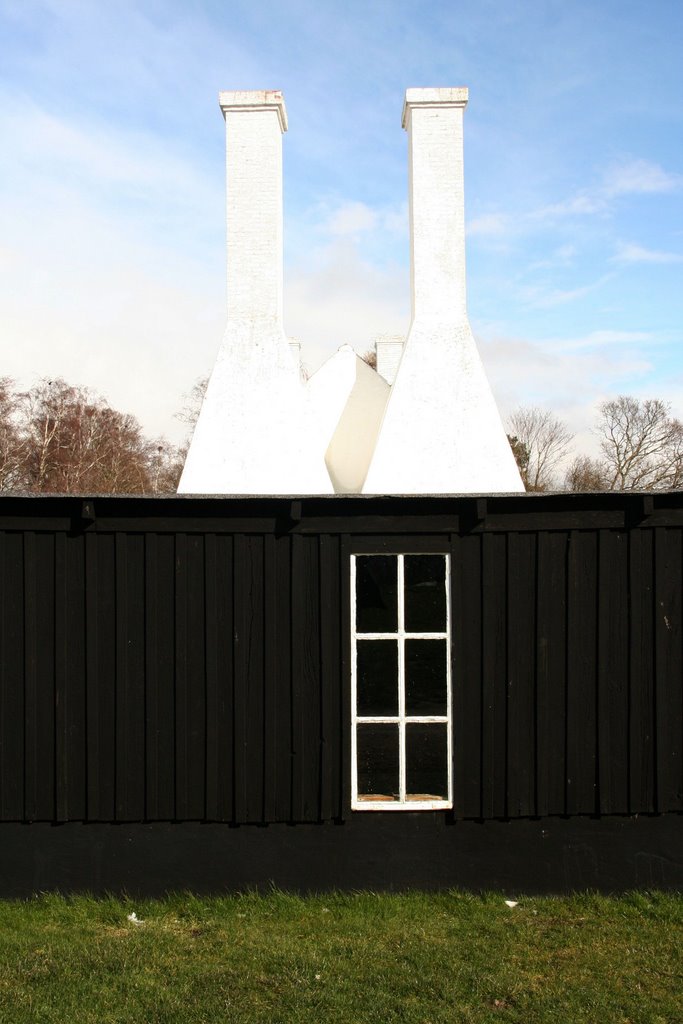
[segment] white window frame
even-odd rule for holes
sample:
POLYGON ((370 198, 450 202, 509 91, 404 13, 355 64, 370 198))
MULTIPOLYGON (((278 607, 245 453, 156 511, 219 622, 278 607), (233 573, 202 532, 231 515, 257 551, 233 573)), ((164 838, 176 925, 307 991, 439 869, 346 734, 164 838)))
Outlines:
POLYGON ((359 552, 351 555, 350 577, 351 589, 351 799, 352 810, 367 811, 389 810, 404 811, 447 809, 453 807, 452 752, 451 643, 450 554, 442 551, 410 551, 404 552, 373 552, 359 552), (446 705, 447 714, 442 716, 421 716, 405 715, 405 641, 411 639, 442 639, 447 642, 446 679, 447 684, 446 705), (399 799, 389 801, 358 798, 357 729, 359 724, 397 724, 399 732, 399 799), (446 630, 434 632, 409 632, 405 630, 404 559, 406 555, 427 555, 443 556, 445 563, 446 615, 446 630), (357 711, 357 640, 373 640, 398 640, 398 687, 399 691, 398 714, 394 716, 358 716, 357 711), (446 723, 447 733, 447 799, 433 800, 409 800, 406 796, 406 724, 446 723), (363 633, 356 630, 356 558, 374 556, 396 557, 397 561, 397 586, 398 618, 396 631, 363 633))

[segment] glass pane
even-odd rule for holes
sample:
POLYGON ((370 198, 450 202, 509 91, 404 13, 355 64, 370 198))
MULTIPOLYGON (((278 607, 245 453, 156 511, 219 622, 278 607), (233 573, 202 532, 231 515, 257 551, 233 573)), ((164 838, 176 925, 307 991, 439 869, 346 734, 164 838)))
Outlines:
POLYGON ((389 800, 399 800, 399 741, 398 726, 391 724, 368 724, 357 726, 357 749, 358 795, 360 799, 389 800))
POLYGON ((357 640, 357 715, 388 716, 398 714, 398 640, 357 640))
POLYGON ((397 556, 356 556, 356 632, 397 632, 397 556))
POLYGON ((406 800, 448 799, 447 749, 447 727, 445 723, 431 724, 406 724, 406 800))
POLYGON ((447 640, 414 640, 406 639, 405 644, 406 707, 406 716, 447 715, 447 640))
POLYGON ((405 629, 409 632, 446 632, 445 556, 441 555, 406 555, 404 559, 405 599, 405 629))

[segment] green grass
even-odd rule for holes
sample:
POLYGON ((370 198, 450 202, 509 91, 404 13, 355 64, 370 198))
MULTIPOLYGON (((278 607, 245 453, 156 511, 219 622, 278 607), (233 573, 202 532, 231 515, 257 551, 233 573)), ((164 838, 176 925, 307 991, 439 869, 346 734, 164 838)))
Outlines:
POLYGON ((402 1022, 559 1022, 678 1024, 683 1021, 683 897, 644 892, 613 899, 590 894, 568 898, 521 898, 517 907, 508 909, 501 894, 330 895, 306 898, 275 892, 208 899, 180 894, 161 901, 41 897, 29 901, 0 903, 0 1021, 15 1024, 31 1022, 182 1024, 186 1022, 291 1022, 360 1024, 402 1022), (143 923, 128 921, 133 910, 143 923))

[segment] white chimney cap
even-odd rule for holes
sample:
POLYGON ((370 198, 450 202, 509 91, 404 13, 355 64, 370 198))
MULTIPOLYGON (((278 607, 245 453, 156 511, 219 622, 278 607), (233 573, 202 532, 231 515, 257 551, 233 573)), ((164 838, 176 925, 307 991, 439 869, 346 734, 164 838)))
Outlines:
POLYGON ((227 111, 246 111, 250 112, 262 109, 273 109, 277 112, 282 133, 286 132, 288 127, 287 116, 283 94, 280 90, 236 90, 236 91, 219 91, 219 104, 224 116, 227 111))
POLYGON ((408 88, 406 91, 402 115, 402 127, 407 129, 410 110, 414 107, 454 107, 465 108, 468 101, 468 87, 438 87, 436 88, 408 88))

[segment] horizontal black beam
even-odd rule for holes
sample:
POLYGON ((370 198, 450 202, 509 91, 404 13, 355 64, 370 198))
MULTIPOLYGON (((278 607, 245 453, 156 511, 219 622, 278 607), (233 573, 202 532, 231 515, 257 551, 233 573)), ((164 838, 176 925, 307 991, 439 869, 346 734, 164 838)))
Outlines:
POLYGON ((18 898, 44 891, 114 893, 153 897, 180 890, 216 893, 274 886, 292 891, 442 889, 455 887, 475 891, 498 890, 517 895, 591 890, 620 892, 639 887, 673 890, 683 888, 683 815, 528 820, 503 823, 448 822, 443 816, 427 814, 360 815, 345 824, 245 826, 182 824, 0 825, 0 898, 18 898))

